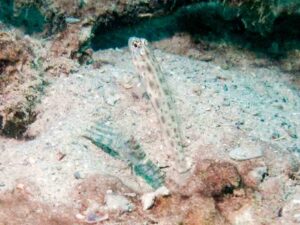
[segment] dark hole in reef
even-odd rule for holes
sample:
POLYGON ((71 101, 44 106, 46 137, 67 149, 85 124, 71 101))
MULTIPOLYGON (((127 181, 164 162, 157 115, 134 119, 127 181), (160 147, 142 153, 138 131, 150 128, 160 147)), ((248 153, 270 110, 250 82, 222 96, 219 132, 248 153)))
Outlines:
POLYGON ((91 47, 95 50, 112 48, 121 47, 127 46, 128 38, 132 36, 143 37, 147 38, 150 41, 154 41, 173 36, 178 29, 176 21, 176 18, 171 15, 170 16, 160 17, 159 18, 143 19, 140 18, 135 20, 133 18, 119 17, 114 18, 109 24, 100 24, 95 28, 94 32, 94 36, 91 41, 91 47))
POLYGON ((37 111, 35 111, 36 105, 40 103, 40 97, 45 94, 45 89, 49 84, 49 82, 43 80, 35 86, 31 86, 30 91, 31 89, 32 93, 26 95, 23 101, 14 106, 9 107, 4 110, 4 114, 2 114, 2 123, 0 127, 0 135, 11 138, 20 139, 30 140, 36 137, 30 136, 26 132, 29 126, 36 121, 37 115, 37 111))
POLYGON ((0 75, 4 72, 6 68, 11 62, 8 60, 0 60, 0 75))
POLYGON ((283 35, 288 39, 291 40, 295 40, 295 39, 299 40, 300 38, 300 29, 294 26, 296 26, 300 24, 300 15, 289 15, 285 13, 284 13, 275 19, 273 26, 273 31, 272 35, 276 35, 277 37, 282 39, 283 35))
POLYGON ((14 138, 19 139, 21 138, 23 133, 26 131, 26 127, 25 124, 17 123, 12 122, 14 121, 8 121, 5 125, 5 126, 2 133, 3 133, 4 136, 14 138))
POLYGON ((26 114, 25 113, 21 111, 17 111, 16 113, 15 111, 14 117, 15 119, 20 120, 24 119, 26 116, 26 114))
POLYGON ((204 3, 193 6, 184 7, 169 15, 161 17, 144 19, 131 17, 115 18, 108 24, 104 23, 100 23, 94 30, 94 36, 91 40, 91 45, 94 50, 104 49, 127 46, 128 38, 132 36, 144 37, 150 41, 155 41, 170 37, 177 33, 184 32, 190 33, 194 38, 195 42, 201 40, 218 43, 225 43, 250 50, 263 55, 273 58, 277 58, 285 55, 287 51, 294 49, 300 49, 300 30, 296 28, 300 22, 299 15, 294 15, 282 14, 271 24, 270 31, 263 34, 252 30, 247 30, 241 18, 238 14, 237 9, 230 8, 226 8, 221 4, 216 4, 204 3))
POLYGON ((36 119, 37 114, 36 113, 29 110, 28 112, 18 111, 16 111, 11 119, 5 122, 3 127, 0 126, 0 130, 2 127, 2 135, 6 137, 18 139, 31 139, 31 137, 28 137, 24 135, 29 125, 35 121, 36 119))
POLYGON ((2 129, 3 125, 3 117, 4 116, 0 115, 0 131, 2 129))
POLYGON ((262 174, 261 182, 262 182, 269 176, 268 172, 262 174))
POLYGON ((285 50, 294 49, 300 49, 300 29, 295 27, 299 26, 300 22, 300 15, 289 15, 285 13, 284 13, 275 19, 275 20, 273 24, 272 31, 269 35, 267 39, 271 41, 271 46, 269 47, 269 51, 273 54, 279 55, 283 55, 285 54, 285 50))
POLYGON ((23 8, 22 8, 17 18, 16 19, 16 26, 24 27, 26 33, 30 34, 38 32, 42 32, 44 28, 45 21, 44 17, 38 9, 34 6, 28 6, 23 8))
POLYGON ((232 186, 225 186, 222 190, 221 192, 217 193, 213 193, 212 196, 216 201, 222 201, 225 196, 232 195, 234 191, 235 188, 232 186))
POLYGON ((0 20, 4 22, 5 23, 12 23, 13 19, 14 9, 14 1, 12 0, 0 0, 0 20))
POLYGON ((234 188, 231 186, 227 186, 223 188, 225 189, 222 190, 222 194, 225 195, 229 194, 233 194, 234 188))
POLYGON ((255 32, 252 30, 246 28, 242 19, 234 8, 225 8, 219 4, 206 4, 208 5, 201 4, 204 6, 185 10, 179 16, 179 22, 182 29, 196 37, 195 40, 200 39, 210 42, 221 43, 227 43, 231 45, 244 48, 257 53, 265 55, 272 58, 278 58, 285 55, 287 51, 294 49, 300 49, 300 29, 295 29, 300 22, 300 15, 289 15, 284 13, 276 18, 274 22, 269 25, 265 25, 265 30, 270 30, 269 32, 265 31, 260 33, 259 31, 255 32))
POLYGON ((37 7, 31 4, 28 4, 23 7, 18 11, 14 13, 14 1, 12 0, 0 0, 0 20, 4 23, 12 25, 17 27, 21 27, 24 29, 25 33, 30 34, 34 33, 41 32, 45 29, 44 28, 46 21, 44 17, 38 9, 37 7))

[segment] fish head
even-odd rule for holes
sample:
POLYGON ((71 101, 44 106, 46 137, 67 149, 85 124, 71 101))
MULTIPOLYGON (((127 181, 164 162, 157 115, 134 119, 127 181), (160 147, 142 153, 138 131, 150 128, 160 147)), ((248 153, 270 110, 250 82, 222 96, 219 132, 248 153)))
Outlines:
POLYGON ((134 60, 138 60, 148 56, 149 54, 149 45, 147 40, 143 38, 131 37, 128 41, 128 45, 131 53, 134 60))

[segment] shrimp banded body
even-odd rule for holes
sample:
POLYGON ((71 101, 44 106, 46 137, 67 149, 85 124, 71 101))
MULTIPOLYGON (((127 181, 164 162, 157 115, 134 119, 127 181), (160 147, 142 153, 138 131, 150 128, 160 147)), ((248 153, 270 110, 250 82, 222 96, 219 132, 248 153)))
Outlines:
POLYGON ((160 123, 164 141, 167 146, 176 152, 179 169, 179 172, 184 172, 188 170, 187 164, 184 156, 183 141, 183 137, 181 132, 178 118, 174 100, 172 94, 165 76, 161 69, 159 64, 154 55, 149 47, 147 40, 142 38, 131 37, 128 42, 129 48, 131 52, 133 62, 140 77, 141 82, 145 89, 150 99, 152 106, 154 109, 160 123))

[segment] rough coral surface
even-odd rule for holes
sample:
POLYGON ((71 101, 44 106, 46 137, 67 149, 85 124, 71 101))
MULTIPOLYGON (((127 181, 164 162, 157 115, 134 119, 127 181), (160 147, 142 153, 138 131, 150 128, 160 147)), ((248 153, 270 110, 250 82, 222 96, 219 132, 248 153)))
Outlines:
POLYGON ((29 57, 30 57, 30 50, 31 49, 26 46, 26 41, 23 41, 19 39, 11 32, 0 32, 0 46, 1 50, 0 55, 0 67, 1 81, 0 85, 2 93, 4 88, 4 83, 10 82, 9 81, 9 80, 14 78, 9 77, 14 75, 18 72, 21 72, 22 66, 27 62, 29 57), (6 82, 4 81, 7 80, 6 82))
MULTIPOLYGON (((132 225, 149 224, 172 225, 176 224, 195 225, 231 224, 236 225, 299 224, 299 197, 300 169, 299 78, 295 75, 299 66, 299 52, 295 49, 289 56, 295 60, 284 59, 284 71, 278 67, 278 62, 236 46, 199 38, 204 36, 181 31, 176 35, 154 43, 157 48, 154 53, 164 71, 174 93, 184 136, 187 141, 185 148, 187 154, 193 161, 193 168, 181 179, 174 175, 172 166, 176 167, 175 156, 164 145, 158 120, 146 94, 141 87, 127 48, 114 48, 94 52, 88 44, 98 28, 105 33, 115 26, 135 22, 133 29, 140 31, 136 26, 143 20, 150 23, 151 27, 157 22, 175 20, 156 20, 155 16, 176 8, 175 1, 31 1, 15 0, 12 20, 23 18, 23 23, 16 24, 21 30, 13 29, 6 20, 0 27, 0 224, 27 224, 34 225, 81 224, 132 225), (141 143, 147 157, 153 164, 145 164, 165 173, 165 185, 170 194, 149 199, 154 202, 148 210, 144 210, 142 199, 145 195, 153 198, 153 191, 147 180, 154 175, 151 170, 138 164, 132 169, 132 162, 107 154, 84 137, 88 129, 98 121, 105 121, 131 140, 128 144, 141 143), (46 18, 44 32, 28 35, 25 24, 31 22, 30 14, 32 7, 46 18), (137 176, 136 171, 145 172, 147 176, 137 176)), ((280 45, 271 42, 272 52, 280 51, 280 45)), ((230 1, 234 4, 242 1, 230 1)), ((112 135, 109 130, 105 134, 112 135)))
POLYGON ((1 32, 0 37, 1 52, 0 57, 1 72, 0 81, 0 114, 3 119, 2 124, 3 128, 2 133, 8 136, 19 137, 25 132, 27 124, 29 124, 33 121, 35 116, 32 110, 32 105, 36 94, 34 90, 30 94, 31 86, 35 86, 35 82, 37 84, 38 72, 32 68, 32 64, 34 57, 34 53, 32 49, 32 45, 30 39, 21 39, 19 35, 8 31, 6 32, 1 32))

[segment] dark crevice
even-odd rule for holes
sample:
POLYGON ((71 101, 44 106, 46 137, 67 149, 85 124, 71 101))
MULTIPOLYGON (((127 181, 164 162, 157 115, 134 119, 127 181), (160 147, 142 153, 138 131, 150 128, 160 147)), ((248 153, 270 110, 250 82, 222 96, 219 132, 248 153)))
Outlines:
POLYGON ((24 5, 21 9, 16 12, 15 13, 14 6, 14 1, 12 0, 0 0, 0 19, 3 23, 11 25, 17 27, 23 28, 26 34, 31 34, 41 32, 44 30, 45 22, 46 24, 46 19, 35 5, 31 4, 24 5))
POLYGON ((94 31, 94 37, 91 41, 91 45, 94 50, 111 48, 114 47, 123 47, 127 45, 128 39, 131 36, 135 36, 144 37, 151 41, 159 40, 165 38, 169 37, 175 34, 178 29, 176 22, 176 18, 171 16, 162 17, 149 19, 141 19, 135 20, 124 17, 120 18, 115 18, 108 24, 102 24, 96 27, 94 31))
MULTIPOLYGON (((12 118, 11 118, 4 123, 2 128, 1 131, 2 136, 18 139, 27 139, 26 135, 24 135, 29 125, 33 123, 36 119, 37 114, 29 109, 26 111, 21 111, 24 109, 19 109, 21 110, 16 110, 13 114, 12 118)), ((2 115, 1 118, 3 119, 2 115)))
POLYGON ((224 197, 229 196, 231 196, 236 188, 232 186, 225 186, 220 193, 214 194, 212 196, 216 202, 218 202, 222 201, 224 197))
POLYGON ((300 21, 300 15, 289 15, 285 13, 277 17, 268 29, 269 32, 260 33, 246 27, 242 17, 240 17, 236 8, 225 7, 221 4, 202 3, 180 8, 172 14, 166 16, 153 18, 138 18, 130 16, 116 17, 108 23, 99 23, 94 30, 94 36, 91 40, 91 45, 94 50, 104 49, 127 46, 127 41, 130 36, 144 37, 150 41, 155 41, 171 37, 175 34, 181 32, 186 32, 191 34, 197 43, 198 39, 210 42, 221 43, 226 43, 250 50, 274 58, 284 57, 287 51, 295 49, 300 49, 300 30, 296 28, 300 21))
POLYGON ((2 115, 0 115, 0 135, 10 138, 25 140, 32 140, 35 136, 29 136, 27 132, 29 126, 35 122, 37 118, 38 112, 36 111, 36 107, 41 101, 41 97, 45 94, 45 90, 49 83, 43 79, 41 75, 41 80, 34 86, 33 86, 27 91, 31 94, 26 95, 24 101, 23 101, 12 107, 5 109, 2 115))
POLYGON ((6 59, 2 59, 1 61, 0 59, 0 79, 1 77, 1 76, 4 72, 7 67, 8 66, 14 64, 12 62, 6 59))
POLYGON ((3 127, 3 117, 4 116, 0 115, 0 131, 3 127))

